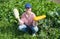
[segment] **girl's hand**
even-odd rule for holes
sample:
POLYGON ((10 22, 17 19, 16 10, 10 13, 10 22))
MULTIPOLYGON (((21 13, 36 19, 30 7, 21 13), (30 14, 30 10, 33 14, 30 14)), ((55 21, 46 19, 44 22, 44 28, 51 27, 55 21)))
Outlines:
POLYGON ((33 26, 37 26, 38 24, 38 22, 34 21, 33 22, 33 26))
POLYGON ((22 20, 18 19, 20 25, 23 25, 24 24, 22 20))

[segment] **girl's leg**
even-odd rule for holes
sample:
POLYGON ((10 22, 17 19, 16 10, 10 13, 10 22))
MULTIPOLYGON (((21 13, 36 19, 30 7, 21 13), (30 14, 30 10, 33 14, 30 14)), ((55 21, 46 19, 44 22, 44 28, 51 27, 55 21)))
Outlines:
POLYGON ((38 31, 38 27, 36 26, 31 26, 30 29, 32 30, 32 34, 34 34, 38 31))
POLYGON ((27 26, 23 24, 24 25, 21 25, 17 28, 20 30, 24 32, 28 31, 27 30, 27 26))

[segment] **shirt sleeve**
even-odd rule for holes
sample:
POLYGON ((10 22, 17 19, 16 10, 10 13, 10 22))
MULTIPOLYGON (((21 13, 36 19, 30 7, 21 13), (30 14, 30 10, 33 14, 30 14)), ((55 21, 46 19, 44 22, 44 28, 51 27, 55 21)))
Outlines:
POLYGON ((33 12, 33 17, 37 17, 36 16, 33 12))
POLYGON ((24 18, 25 20, 24 14, 22 14, 21 19, 22 23, 24 23, 24 18))
MULTIPOLYGON (((33 20, 33 26, 37 26, 37 22, 33 20)), ((33 13, 33 18, 36 17, 35 13, 34 15, 33 13)))

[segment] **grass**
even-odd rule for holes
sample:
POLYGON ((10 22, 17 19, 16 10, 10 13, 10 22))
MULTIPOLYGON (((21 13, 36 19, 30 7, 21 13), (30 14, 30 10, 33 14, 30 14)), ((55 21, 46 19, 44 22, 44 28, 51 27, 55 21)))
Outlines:
POLYGON ((31 39, 29 38, 34 39, 32 38, 37 39, 38 35, 37 37, 31 37, 33 36, 28 33, 25 33, 21 31, 20 31, 16 28, 19 26, 8 26, 6 27, 0 27, 0 39, 21 39, 19 38, 24 39, 31 39))
MULTIPOLYGON (((50 26, 50 22, 48 21, 50 19, 49 16, 47 16, 48 18, 47 18, 47 23, 44 22, 42 23, 41 27, 39 27, 39 31, 36 37, 32 37, 32 35, 30 35, 29 33, 24 33, 24 32, 20 31, 17 29, 18 28, 18 25, 17 24, 19 23, 16 21, 13 15, 13 11, 12 8, 17 7, 19 10, 20 11, 20 16, 24 10, 24 5, 25 5, 25 3, 27 3, 28 2, 28 0, 24 0, 22 1, 22 0, 0 0, 0 9, 2 9, 0 10, 0 39, 60 39, 60 28, 59 28, 60 27, 58 23, 56 23, 58 25, 55 27, 55 24, 54 24, 56 21, 55 21, 55 18, 57 18, 58 20, 60 20, 60 17, 58 18, 57 17, 54 18, 54 20, 53 19, 51 21, 53 21, 53 23, 52 26, 50 26), (44 25, 44 24, 47 24, 47 25, 44 25), (42 29, 40 30, 40 28, 42 29), (43 24, 43 23, 45 23, 43 24), (42 26, 44 26, 42 27, 42 26), (46 26, 48 26, 46 27, 46 26), (55 21, 55 22, 54 22, 55 21), (54 24, 54 25, 53 24, 54 24)), ((52 10, 57 7, 57 5, 55 5, 55 3, 49 2, 48 1, 42 0, 41 1, 39 0, 38 2, 37 0, 29 0, 29 3, 31 3, 33 6, 32 8, 33 8, 33 12, 35 12, 36 15, 39 15, 43 13, 47 13, 49 10, 52 10), (45 6, 44 8, 43 6, 45 6), (40 3, 38 4, 38 3, 40 3), (34 2, 33 1, 34 1, 34 2), (37 11, 38 10, 38 11, 37 11)), ((59 12, 60 13, 60 11, 59 12)), ((60 5, 59 5, 60 6, 60 5)), ((49 14, 49 13, 48 13, 49 14)), ((55 15, 54 15, 55 16, 55 15)), ((41 22, 41 21, 40 21, 41 22)), ((40 23, 39 23, 40 24, 40 23)))
POLYGON ((2 26, 4 27, 0 26, 0 39, 53 39, 54 38, 55 39, 55 37, 58 38, 59 38, 60 34, 59 36, 60 31, 59 33, 60 29, 56 28, 49 27, 51 28, 47 30, 45 28, 41 27, 41 31, 39 28, 39 32, 35 35, 38 35, 36 37, 32 37, 32 35, 30 35, 30 34, 26 32, 26 33, 23 32, 18 30, 17 28, 19 27, 17 26, 11 25, 13 26, 2 26), (49 32, 49 33, 48 34, 48 32, 49 32), (54 33, 53 34, 53 32, 54 32, 54 33))
MULTIPOLYGON (((30 35, 30 34, 26 32, 26 33, 23 32, 18 30, 18 26, 16 23, 12 24, 9 26, 0 26, 0 39, 53 39, 54 38, 55 39, 55 37, 58 38, 59 38, 60 34, 59 36, 60 32, 59 33, 60 29, 58 28, 54 28, 50 27, 48 30, 41 26, 39 26, 39 30, 37 34, 36 33, 37 36, 36 37, 32 37, 32 35, 30 35), (48 34, 48 32, 49 32, 49 33, 48 34), (56 33, 53 33, 54 32, 56 33)), ((46 26, 45 25, 45 27, 46 27, 46 26)), ((47 26, 47 28, 48 28, 48 27, 47 26)))

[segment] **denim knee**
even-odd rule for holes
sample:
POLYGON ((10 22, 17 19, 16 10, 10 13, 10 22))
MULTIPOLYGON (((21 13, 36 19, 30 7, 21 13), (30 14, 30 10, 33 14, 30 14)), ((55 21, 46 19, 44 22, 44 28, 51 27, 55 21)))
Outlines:
POLYGON ((26 25, 21 25, 17 28, 20 30, 22 30, 26 28, 26 25))
POLYGON ((32 33, 34 33, 38 32, 38 28, 39 27, 35 26, 30 29, 32 29, 32 33))

